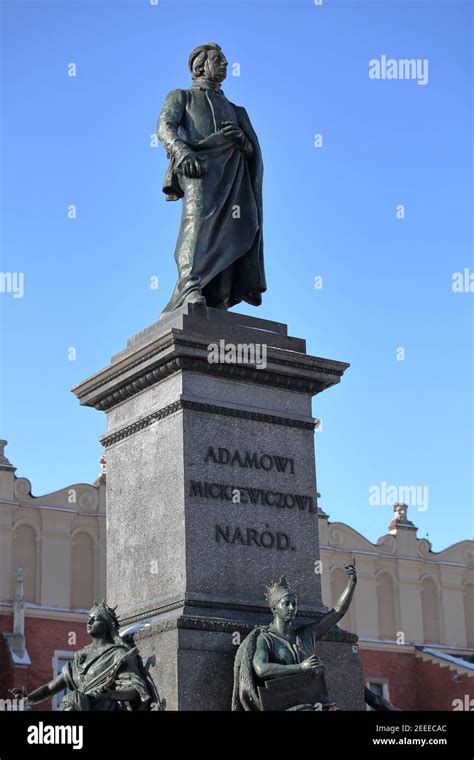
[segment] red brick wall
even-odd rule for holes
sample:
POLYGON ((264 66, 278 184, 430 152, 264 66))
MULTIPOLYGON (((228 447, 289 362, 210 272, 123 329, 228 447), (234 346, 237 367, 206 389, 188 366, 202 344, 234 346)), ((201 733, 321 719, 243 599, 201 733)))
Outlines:
MULTIPOLYGON (((389 652, 361 649, 360 656, 366 680, 381 678, 388 680, 390 700, 403 710, 452 710, 453 699, 474 699, 474 677, 458 676, 459 681, 454 680, 455 672, 415 657, 413 652, 389 652)), ((12 666, 3 637, 0 634, 0 699, 10 698, 9 689, 15 687, 25 687, 28 692, 53 679, 52 661, 55 650, 73 651, 81 648, 90 642, 84 623, 43 619, 27 617, 25 622, 26 644, 32 665, 26 668, 12 666), (76 634, 76 646, 68 644, 68 635, 73 630, 76 634)), ((0 615, 0 632, 12 630, 13 619, 12 615, 0 615)), ((38 705, 35 709, 51 710, 51 699, 38 705)))
MULTIPOLYGON (((26 617, 25 624, 26 646, 32 664, 28 667, 14 667, 11 662, 3 635, 0 636, 0 699, 12 698, 8 691, 12 687, 25 687, 28 692, 53 679, 53 667, 52 662, 55 650, 74 651, 81 648, 90 642, 86 629, 85 623, 69 621, 51 620, 26 617), (76 635, 76 645, 68 644, 68 634, 73 631, 76 635)), ((0 633, 12 631, 13 625, 13 615, 0 615, 0 633)), ((51 710, 51 699, 37 705, 36 709, 51 710)))
POLYGON ((474 698, 474 678, 466 675, 459 676, 448 668, 417 658, 414 653, 390 652, 362 649, 359 654, 363 667, 365 679, 383 678, 388 680, 389 693, 391 702, 403 710, 453 710, 453 699, 464 699, 466 694, 474 698))
POLYGON ((371 679, 382 678, 388 680, 389 696, 391 702, 403 710, 418 710, 417 688, 414 653, 390 652, 360 649, 360 657, 366 681, 371 679))
POLYGON ((464 702, 466 694, 470 699, 474 698, 474 677, 466 674, 458 674, 447 667, 441 667, 428 661, 424 661, 420 658, 416 658, 416 671, 419 684, 418 693, 419 701, 425 710, 453 710, 453 700, 460 699, 464 702))

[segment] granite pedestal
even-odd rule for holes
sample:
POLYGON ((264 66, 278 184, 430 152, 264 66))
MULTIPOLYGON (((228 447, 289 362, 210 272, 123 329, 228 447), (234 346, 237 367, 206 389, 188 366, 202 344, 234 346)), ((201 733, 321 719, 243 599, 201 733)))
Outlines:
MULTIPOLYGON (((298 593, 300 623, 316 618, 323 613, 320 579, 314 568, 319 556, 312 397, 339 382, 348 364, 306 355, 305 340, 288 336, 285 324, 189 304, 130 339, 126 348, 113 358, 110 365, 73 389, 82 404, 107 412, 107 433, 101 438, 106 450, 107 484, 107 601, 117 606, 122 623, 150 622, 136 638, 144 659, 154 656, 153 674, 170 710, 230 710, 233 660, 237 646, 254 625, 271 622, 264 598, 264 587, 284 573, 298 593)), ((318 652, 326 661, 328 689, 343 709, 363 709, 363 685, 355 635, 336 630, 321 643, 318 652)))

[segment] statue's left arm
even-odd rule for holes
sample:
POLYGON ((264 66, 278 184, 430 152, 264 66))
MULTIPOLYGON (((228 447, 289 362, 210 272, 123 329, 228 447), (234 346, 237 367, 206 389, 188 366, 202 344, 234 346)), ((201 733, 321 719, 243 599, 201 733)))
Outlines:
POLYGON ((250 141, 241 127, 236 125, 232 122, 224 122, 221 128, 223 133, 228 139, 232 140, 245 157, 249 158, 253 153, 254 149, 251 141, 250 141))
POLYGON ((246 158, 250 159, 256 152, 260 152, 257 136, 253 128, 249 117, 245 108, 236 105, 232 103, 234 109, 237 116, 237 125, 233 122, 225 122, 220 126, 223 132, 228 138, 233 140, 238 148, 246 158))
POLYGON ((310 632, 315 639, 319 639, 323 636, 335 625, 341 620, 348 610, 354 593, 357 582, 357 574, 355 565, 351 564, 344 567, 349 577, 347 585, 343 592, 342 592, 333 608, 321 618, 318 622, 310 624, 304 627, 306 631, 310 632))

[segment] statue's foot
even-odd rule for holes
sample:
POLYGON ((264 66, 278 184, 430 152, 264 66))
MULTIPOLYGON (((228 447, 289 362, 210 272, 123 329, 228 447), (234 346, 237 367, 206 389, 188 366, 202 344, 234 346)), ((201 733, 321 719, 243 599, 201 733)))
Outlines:
POLYGON ((193 291, 195 292, 191 292, 184 302, 186 303, 199 304, 206 306, 206 299, 202 294, 197 291, 193 291))

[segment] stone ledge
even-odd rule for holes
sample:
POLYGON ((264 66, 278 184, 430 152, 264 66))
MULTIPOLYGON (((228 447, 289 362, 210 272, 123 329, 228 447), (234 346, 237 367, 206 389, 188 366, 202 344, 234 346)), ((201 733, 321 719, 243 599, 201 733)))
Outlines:
POLYGON ((283 323, 263 319, 234 312, 210 308, 197 304, 185 304, 171 314, 162 318, 148 327, 128 339, 127 347, 112 357, 112 362, 117 361, 127 354, 141 346, 154 340, 172 327, 186 331, 199 327, 201 332, 208 333, 215 327, 225 328, 231 327, 250 328, 266 333, 271 333, 275 336, 287 337, 287 326, 283 323))
MULTIPOLYGON (((208 350, 209 336, 181 332, 173 329, 129 353, 119 361, 108 366, 72 389, 82 405, 91 406, 99 410, 108 410, 145 389, 162 381, 180 371, 193 372, 238 381, 274 387, 310 395, 315 395, 337 383, 349 365, 343 362, 309 356, 305 353, 270 346, 267 351, 267 363, 265 369, 249 364, 212 363, 208 361, 208 350)), ((249 341, 247 336, 241 336, 244 343, 249 341)))
POLYGON ((272 424, 280 425, 307 430, 314 432, 314 428, 318 424, 318 420, 303 420, 288 416, 279 416, 266 413, 253 412, 245 409, 213 404, 207 404, 189 400, 182 399, 146 416, 129 425, 100 437, 100 442, 104 447, 108 447, 171 415, 184 410, 193 411, 209 414, 214 414, 272 424))
MULTIPOLYGON (((193 616, 182 615, 173 619, 166 620, 162 622, 154 622, 142 630, 137 633, 135 637, 139 641, 163 632, 177 629, 196 630, 232 634, 236 632, 246 635, 259 625, 240 620, 229 620, 224 618, 193 616)), ((331 631, 319 640, 321 641, 356 644, 358 640, 357 635, 338 628, 331 631)))

